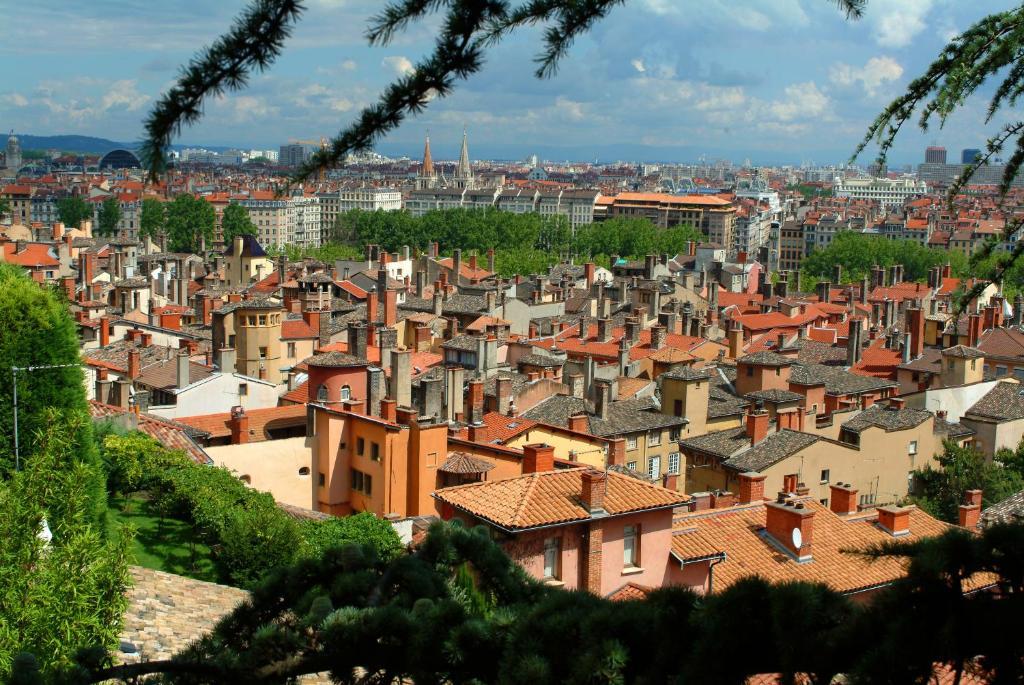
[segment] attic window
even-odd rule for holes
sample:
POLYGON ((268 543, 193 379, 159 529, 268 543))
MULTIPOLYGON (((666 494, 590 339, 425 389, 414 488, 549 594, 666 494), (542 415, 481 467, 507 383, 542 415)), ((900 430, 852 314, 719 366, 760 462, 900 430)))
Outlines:
POLYGON ((512 422, 506 425, 509 429, 515 428, 519 425, 518 422, 512 422))

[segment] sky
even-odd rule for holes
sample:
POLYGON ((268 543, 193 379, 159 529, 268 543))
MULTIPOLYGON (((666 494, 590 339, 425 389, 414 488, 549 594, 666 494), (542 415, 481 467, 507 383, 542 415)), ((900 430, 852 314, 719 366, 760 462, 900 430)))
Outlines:
MULTIPOLYGON (((849 22, 830 0, 628 0, 574 45, 553 79, 536 80, 533 59, 541 48, 539 28, 512 36, 490 53, 484 69, 382 140, 377 149, 384 154, 420 157, 428 132, 435 159, 455 159, 465 126, 473 159, 520 159, 537 153, 542 159, 680 161, 727 159, 761 164, 840 163, 847 160, 875 115, 933 60, 947 40, 988 13, 1016 6, 1010 0, 869 0, 864 18, 849 22)), ((246 3, 236 0, 103 0, 94 3, 66 0, 0 0, 5 40, 0 46, 0 127, 34 135, 83 134, 123 141, 139 140, 145 114, 191 56, 223 32, 246 3)), ((283 54, 267 71, 253 77, 247 89, 208 101, 202 122, 183 131, 178 143, 272 149, 292 139, 328 138, 353 120, 397 76, 413 67, 431 49, 437 18, 410 27, 389 45, 369 47, 363 36, 367 21, 382 6, 379 0, 306 0, 306 10, 283 54)), ((906 129, 889 159, 893 165, 919 163, 928 144, 947 146, 952 162, 964 147, 982 147, 996 124, 983 124, 984 92, 939 130, 906 129)))

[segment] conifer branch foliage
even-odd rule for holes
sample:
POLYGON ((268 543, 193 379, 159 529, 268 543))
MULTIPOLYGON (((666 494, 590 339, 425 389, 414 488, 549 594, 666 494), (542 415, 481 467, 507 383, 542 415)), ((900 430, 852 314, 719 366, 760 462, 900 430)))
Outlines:
POLYGON ((179 134, 182 127, 198 122, 203 113, 203 106, 209 97, 244 88, 252 72, 265 70, 278 56, 304 8, 301 0, 256 0, 239 16, 231 30, 195 57, 183 69, 176 83, 156 104, 148 116, 145 125, 147 136, 140 149, 141 158, 154 180, 166 168, 166 156, 173 138, 179 134))
MULTIPOLYGON (((537 78, 551 77, 577 37, 587 32, 613 9, 627 0, 526 0, 515 7, 507 0, 394 0, 372 19, 365 36, 371 45, 385 45, 412 23, 432 14, 443 14, 441 28, 431 53, 388 87, 376 103, 364 109, 353 124, 340 132, 325 149, 320 150, 292 176, 292 183, 299 183, 342 161, 349 153, 367 150, 384 135, 399 126, 406 117, 422 112, 431 100, 449 95, 458 80, 463 80, 482 69, 486 50, 517 29, 545 24, 542 52, 535 58, 537 78)), ((142 146, 142 159, 153 178, 166 167, 166 151, 183 126, 197 122, 202 117, 202 105, 208 96, 243 89, 251 72, 265 70, 277 57, 304 8, 300 0, 255 0, 237 21, 232 30, 194 59, 183 71, 177 83, 157 102, 146 123, 147 139, 142 146)), ((850 18, 859 18, 868 0, 829 0, 850 18)))

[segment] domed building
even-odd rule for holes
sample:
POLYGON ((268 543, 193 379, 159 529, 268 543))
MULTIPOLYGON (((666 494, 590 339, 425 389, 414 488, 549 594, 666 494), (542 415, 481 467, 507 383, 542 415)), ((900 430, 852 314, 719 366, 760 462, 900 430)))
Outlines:
POLYGON ((19 140, 12 129, 9 135, 5 151, 4 177, 13 177, 17 175, 17 171, 21 167, 23 162, 21 149, 19 140))
POLYGON ((112 169, 141 168, 141 164, 139 159, 136 154, 131 151, 124 149, 115 149, 105 154, 101 159, 99 165, 99 170, 112 169))

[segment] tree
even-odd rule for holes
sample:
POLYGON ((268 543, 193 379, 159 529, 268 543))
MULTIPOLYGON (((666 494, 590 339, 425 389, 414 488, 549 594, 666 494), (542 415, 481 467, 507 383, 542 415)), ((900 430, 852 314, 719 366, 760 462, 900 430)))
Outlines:
POLYGON ((234 237, 240 235, 256 235, 257 229, 251 220, 248 211, 240 205, 236 204, 229 204, 224 210, 222 216, 222 225, 223 241, 225 246, 230 245, 233 241, 234 237))
POLYGON ((965 256, 961 252, 927 248, 914 241, 904 240, 892 240, 879 236, 866 235, 853 231, 840 231, 827 247, 812 252, 801 264, 801 269, 806 275, 823 279, 832 279, 834 265, 843 266, 843 277, 849 282, 854 282, 869 274, 874 265, 887 266, 901 263, 904 267, 906 280, 924 280, 930 268, 949 263, 954 274, 959 277, 967 276, 971 272, 965 256))
POLYGON ((0 216, 4 216, 10 214, 11 210, 11 206, 9 198, 4 197, 0 197, 0 216))
POLYGON ((926 468, 915 473, 915 495, 910 499, 937 518, 955 523, 958 518, 958 508, 963 500, 963 493, 972 489, 981 489, 983 493, 983 506, 990 506, 1024 489, 1024 476, 1019 472, 998 463, 988 462, 981 453, 970 447, 961 447, 947 441, 942 455, 937 460, 941 469, 926 468))
POLYGON ((91 205, 84 200, 78 195, 73 195, 57 200, 57 208, 60 221, 68 227, 80 228, 82 220, 93 219, 93 211, 91 205))
POLYGON ((274 570, 253 590, 251 601, 240 606, 205 637, 171 660, 91 670, 82 682, 163 672, 175 683, 237 682, 278 683, 304 674, 328 671, 338 683, 633 683, 742 684, 756 674, 778 673, 786 683, 797 673, 809 673, 813 682, 828 683, 840 672, 853 684, 926 682, 936 663, 964 671, 980 654, 982 667, 995 668, 995 683, 1020 682, 1024 645, 1017 628, 1024 603, 1024 525, 996 526, 977 536, 955 529, 938 537, 847 551, 872 557, 897 556, 910 560, 907 578, 877 592, 871 604, 853 601, 823 585, 796 582, 775 584, 753 576, 703 599, 682 588, 661 588, 640 601, 616 602, 584 592, 569 592, 534 581, 502 551, 485 528, 437 522, 414 553, 383 560, 371 544, 349 544, 274 570), (968 577, 983 572, 1003 592, 964 594, 968 577), (737 650, 736 635, 757 635, 737 650))
POLYGON ((100 208, 98 219, 97 234, 104 236, 111 236, 116 234, 121 220, 122 213, 119 200, 115 197, 110 197, 104 200, 100 208))
POLYGON ((204 199, 187 194, 178 195, 166 208, 166 222, 168 238, 168 250, 175 252, 185 252, 200 253, 205 244, 213 239, 216 216, 214 208, 204 199))
POLYGON ((34 445, 36 449, 23 470, 12 475, 10 480, 0 483, 0 528, 3 532, 3 543, 0 547, 0 681, 9 682, 14 670, 50 674, 70 667, 81 649, 92 649, 104 654, 116 644, 127 601, 125 593, 129 578, 127 563, 128 536, 107 541, 90 508, 90 484, 102 476, 95 465, 76 459, 76 431, 84 430, 90 419, 77 415, 50 410, 34 445), (44 525, 53 533, 49 545, 41 535, 44 525), (32 653, 32 657, 17 657, 21 653, 32 653))
MULTIPOLYGON (((434 50, 384 91, 379 102, 363 110, 351 124, 300 168, 292 180, 299 183, 342 161, 348 153, 369 150, 377 139, 398 127, 407 116, 421 113, 433 99, 449 96, 457 80, 467 79, 482 68, 486 52, 515 31, 542 25, 544 49, 535 60, 537 78, 554 76, 560 59, 568 52, 574 41, 626 0, 530 0, 514 6, 507 0, 395 0, 372 19, 366 34, 371 45, 388 45, 402 30, 436 12, 442 14, 434 50)), ((264 71, 276 60, 305 8, 299 0, 254 0, 227 33, 198 55, 184 68, 177 82, 156 102, 145 123, 146 137, 141 146, 142 161, 154 178, 166 168, 166 158, 173 139, 183 126, 195 123, 203 116, 203 103, 210 97, 245 88, 252 73, 264 71)), ((867 0, 829 0, 852 18, 859 17, 867 0)))
POLYGON ((321 557, 328 549, 349 544, 370 545, 381 559, 389 561, 397 557, 402 549, 402 544, 393 526, 388 522, 368 512, 362 512, 351 516, 327 519, 326 521, 307 521, 303 523, 303 536, 305 543, 303 554, 308 556, 321 557))
MULTIPOLYGON (((11 368, 69 365, 61 368, 40 369, 17 374, 19 413, 19 445, 24 464, 36 452, 38 436, 44 433, 49 421, 46 410, 55 410, 68 420, 88 415, 76 326, 70 315, 65 297, 59 290, 39 287, 20 267, 0 263, 0 365, 0 460, 0 480, 14 470, 13 378, 11 368)), ((85 422, 75 434, 76 449, 67 454, 99 471, 99 457, 93 440, 91 422, 85 422)), ((106 509, 102 476, 89 485, 92 511, 100 519, 106 509)))
POLYGON ((139 234, 140 238, 147 238, 156 239, 165 231, 166 225, 166 210, 163 202, 154 198, 145 198, 142 203, 141 212, 139 222, 139 234))

